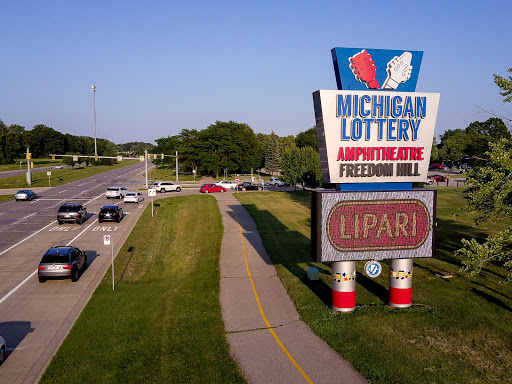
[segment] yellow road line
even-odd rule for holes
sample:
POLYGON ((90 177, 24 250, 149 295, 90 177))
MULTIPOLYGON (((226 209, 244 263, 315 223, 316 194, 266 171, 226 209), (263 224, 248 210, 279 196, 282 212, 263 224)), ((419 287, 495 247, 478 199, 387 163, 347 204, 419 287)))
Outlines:
POLYGON ((307 375, 304 371, 291 355, 283 344, 278 337, 268 321, 266 316, 263 310, 251 273, 248 263, 245 246, 245 243, 240 223, 237 221, 242 241, 244 257, 245 262, 247 271, 252 287, 255 298, 261 315, 267 327, 281 348, 289 359, 299 371, 303 376, 308 383, 313 384, 313 382, 307 375))

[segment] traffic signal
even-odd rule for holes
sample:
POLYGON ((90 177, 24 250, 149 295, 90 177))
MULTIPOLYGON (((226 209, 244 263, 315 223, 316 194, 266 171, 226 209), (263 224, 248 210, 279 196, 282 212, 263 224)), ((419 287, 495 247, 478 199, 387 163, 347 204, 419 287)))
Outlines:
POLYGON ((27 160, 31 159, 31 153, 26 153, 26 158, 27 160))
POLYGON ((52 156, 52 160, 55 160, 55 156, 52 156))
POLYGON ((30 162, 30 168, 33 169, 34 167, 34 163, 32 162, 30 162))
POLYGON ((148 153, 147 158, 150 159, 151 159, 151 154, 148 153))
POLYGON ((161 156, 162 161, 163 160, 165 155, 162 153, 161 156))
POLYGON ((157 159, 157 154, 154 154, 153 157, 155 159, 157 159))

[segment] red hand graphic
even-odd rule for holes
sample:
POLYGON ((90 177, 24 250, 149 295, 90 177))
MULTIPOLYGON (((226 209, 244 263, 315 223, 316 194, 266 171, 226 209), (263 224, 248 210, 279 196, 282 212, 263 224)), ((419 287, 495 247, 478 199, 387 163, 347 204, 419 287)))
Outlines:
POLYGON ((365 50, 362 51, 348 59, 350 62, 350 67, 356 78, 358 80, 366 84, 367 88, 374 89, 379 89, 380 87, 376 78, 376 67, 373 60, 371 55, 365 50))

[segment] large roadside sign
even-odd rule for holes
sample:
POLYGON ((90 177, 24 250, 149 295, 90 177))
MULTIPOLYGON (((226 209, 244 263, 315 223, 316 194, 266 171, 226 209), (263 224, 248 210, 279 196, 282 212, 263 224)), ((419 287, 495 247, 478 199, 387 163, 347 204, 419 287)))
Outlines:
POLYGON ((439 94, 435 93, 384 92, 380 91, 352 91, 318 90, 313 95, 323 181, 330 183, 421 182, 426 181, 439 102, 439 94))
POLYGON ((343 192, 315 191, 312 195, 312 236, 313 248, 317 261, 322 262, 357 260, 407 259, 433 257, 436 190, 418 189, 416 190, 392 191, 343 192))

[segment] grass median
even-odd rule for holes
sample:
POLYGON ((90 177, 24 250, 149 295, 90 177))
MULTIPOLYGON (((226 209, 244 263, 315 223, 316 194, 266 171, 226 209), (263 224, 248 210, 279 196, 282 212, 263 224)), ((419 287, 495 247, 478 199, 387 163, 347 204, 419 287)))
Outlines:
POLYGON ((455 188, 438 189, 436 244, 435 258, 419 259, 414 260, 413 307, 399 310, 387 307, 389 266, 383 262, 383 273, 376 279, 369 278, 363 273, 364 262, 357 262, 356 311, 344 315, 331 310, 331 270, 329 265, 316 263, 310 258, 310 194, 301 192, 278 192, 240 193, 237 197, 255 220, 266 250, 272 260, 281 279, 302 317, 314 331, 343 356, 372 383, 498 383, 511 382, 512 372, 512 326, 512 285, 498 284, 505 274, 497 264, 485 268, 480 276, 468 276, 459 272, 461 260, 452 253, 461 246, 460 239, 473 237, 482 238, 500 227, 473 227, 471 218, 458 209, 465 203, 455 188), (320 269, 321 282, 316 283, 307 282, 306 271, 311 265, 320 269), (439 273, 453 274, 452 278, 446 279, 438 277, 439 273))
POLYGON ((44 374, 41 383, 232 383, 244 382, 236 363, 231 359, 222 319, 219 298, 220 284, 219 259, 223 230, 221 217, 215 199, 210 196, 185 196, 157 200, 155 217, 151 219, 151 208, 148 206, 115 259, 116 289, 112 292, 111 271, 108 271, 44 374))
POLYGON ((47 171, 39 172, 32 170, 32 183, 30 187, 27 185, 26 174, 15 176, 0 178, 0 189, 11 188, 25 188, 46 187, 50 186, 54 187, 81 179, 99 174, 115 169, 120 168, 138 163, 138 160, 126 160, 111 166, 102 165, 96 166, 82 167, 55 169, 51 170, 51 176, 47 176, 47 171))

